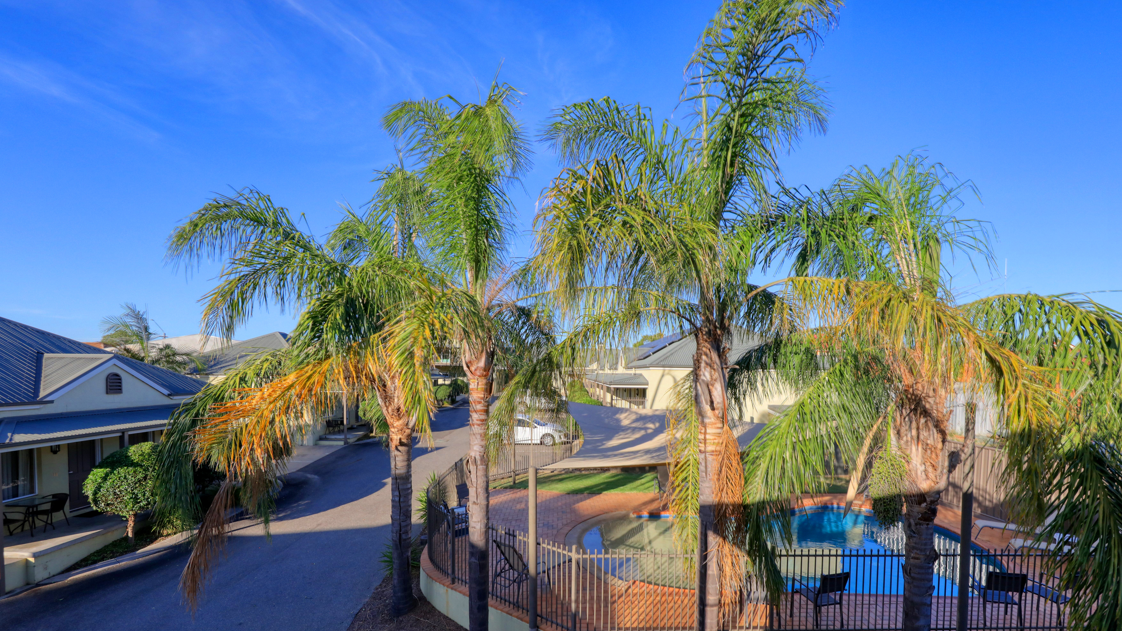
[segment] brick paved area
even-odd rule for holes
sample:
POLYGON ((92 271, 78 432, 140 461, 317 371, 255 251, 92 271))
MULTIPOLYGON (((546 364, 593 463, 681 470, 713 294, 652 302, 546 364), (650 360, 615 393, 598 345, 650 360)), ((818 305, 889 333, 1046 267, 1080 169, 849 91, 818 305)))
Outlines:
MULTIPOLYGON (((595 495, 569 494, 538 490, 538 533, 540 538, 563 544, 565 536, 575 525, 598 515, 619 511, 659 511, 664 509, 657 493, 607 493, 595 495)), ((528 490, 491 490, 490 515, 492 524, 524 532, 528 531, 528 490)))

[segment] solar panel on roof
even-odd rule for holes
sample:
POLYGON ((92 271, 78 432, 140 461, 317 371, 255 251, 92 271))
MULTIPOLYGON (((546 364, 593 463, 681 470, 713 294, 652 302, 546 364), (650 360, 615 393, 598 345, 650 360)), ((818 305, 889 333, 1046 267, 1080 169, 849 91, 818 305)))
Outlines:
POLYGON ((646 350, 634 359, 636 360, 643 359, 673 343, 683 338, 683 333, 677 332, 663 337, 657 340, 652 341, 640 346, 646 350))

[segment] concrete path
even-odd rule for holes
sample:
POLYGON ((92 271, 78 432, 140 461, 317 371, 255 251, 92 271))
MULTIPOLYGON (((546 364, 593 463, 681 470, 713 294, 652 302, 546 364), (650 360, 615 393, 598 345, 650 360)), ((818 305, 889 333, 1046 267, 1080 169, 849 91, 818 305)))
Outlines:
POLYGON ((294 452, 288 462, 288 471, 293 472, 297 471, 342 448, 344 445, 316 445, 312 446, 299 446, 295 447, 294 452))
MULTIPOLYGON (((218 562, 200 608, 194 618, 182 603, 177 583, 189 552, 178 548, 64 582, 40 587, 0 601, 0 626, 3 630, 140 631, 186 629, 305 629, 344 630, 384 575, 380 559, 389 536, 389 453, 376 441, 367 441, 336 450, 292 474, 278 501, 278 513, 270 528, 271 542, 260 524, 241 521, 229 541, 226 558, 218 562)), ((423 444, 414 449, 414 491, 418 491, 431 472, 442 472, 467 451, 467 409, 455 408, 439 412, 433 422, 435 445, 430 451, 423 444)))

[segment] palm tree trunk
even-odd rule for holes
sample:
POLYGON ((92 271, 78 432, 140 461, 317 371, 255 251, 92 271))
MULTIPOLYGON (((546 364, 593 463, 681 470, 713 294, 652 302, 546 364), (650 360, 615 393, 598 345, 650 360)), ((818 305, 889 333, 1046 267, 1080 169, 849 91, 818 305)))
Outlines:
POLYGON ((387 443, 391 453, 391 519, 392 593, 391 612, 394 617, 400 616, 415 608, 417 601, 413 594, 411 573, 412 487, 412 447, 413 429, 406 411, 398 374, 392 374, 378 380, 375 388, 379 404, 385 417, 388 428, 387 443))
POLYGON ((934 567, 940 556, 934 547, 935 523, 940 493, 911 495, 907 499, 904 519, 905 541, 903 612, 903 631, 926 631, 931 628, 932 610, 932 596, 934 589, 934 567))
POLYGON ((391 432, 389 438, 391 457, 391 541, 393 562, 392 577, 393 592, 391 612, 394 617, 401 616, 414 608, 417 603, 412 591, 411 563, 412 495, 412 437, 410 431, 398 429, 391 432))
POLYGON ((950 471, 958 462, 950 463, 945 450, 949 413, 946 409, 946 394, 921 382, 915 382, 903 393, 897 403, 897 420, 892 427, 894 445, 907 459, 909 489, 906 493, 904 521, 905 542, 903 612, 903 631, 927 631, 931 628, 935 565, 940 556, 935 547, 935 521, 942 492, 947 486, 950 471))
POLYGON ((721 532, 717 525, 717 513, 720 496, 718 488, 720 472, 720 456, 727 427, 727 380, 723 358, 722 340, 720 336, 699 331, 697 335, 697 351, 694 357, 694 402, 701 430, 699 489, 699 526, 705 534, 704 571, 699 574, 698 615, 703 617, 705 631, 718 630, 721 580, 717 554, 721 532))
POLYGON ((127 521, 126 532, 130 548, 135 547, 135 514, 129 514, 127 517, 127 521))
POLYGON ((472 354, 465 352, 464 365, 469 381, 469 447, 467 455, 469 543, 468 567, 469 631, 486 631, 488 627, 489 553, 488 529, 489 521, 489 463, 487 451, 487 427, 492 386, 491 375, 493 360, 493 352, 489 350, 472 354))

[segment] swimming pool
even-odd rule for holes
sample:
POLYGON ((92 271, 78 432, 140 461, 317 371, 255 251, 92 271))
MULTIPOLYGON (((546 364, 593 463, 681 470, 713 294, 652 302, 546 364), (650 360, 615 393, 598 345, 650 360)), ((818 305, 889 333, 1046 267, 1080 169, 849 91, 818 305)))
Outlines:
MULTIPOLYGON (((855 510, 846 515, 841 506, 821 506, 810 509, 793 510, 791 518, 794 545, 777 549, 777 561, 784 576, 813 586, 822 574, 850 572, 849 593, 901 594, 904 590, 902 573, 904 534, 900 524, 883 528, 870 513, 855 510)), ((589 521, 584 529, 576 529, 579 541, 588 552, 625 555, 641 552, 675 554, 672 520, 639 518, 624 513, 589 521)), ((664 585, 685 586, 692 584, 687 576, 668 581, 665 577, 674 573, 665 563, 644 557, 633 561, 597 561, 602 570, 622 580, 642 580, 664 585)), ((942 556, 936 565, 935 594, 950 596, 957 595, 959 537, 954 533, 936 527, 936 548, 942 556)), ((1000 563, 975 557, 972 575, 980 578, 990 569, 1001 569, 1000 563)), ((983 551, 975 544, 974 551, 983 551)))

